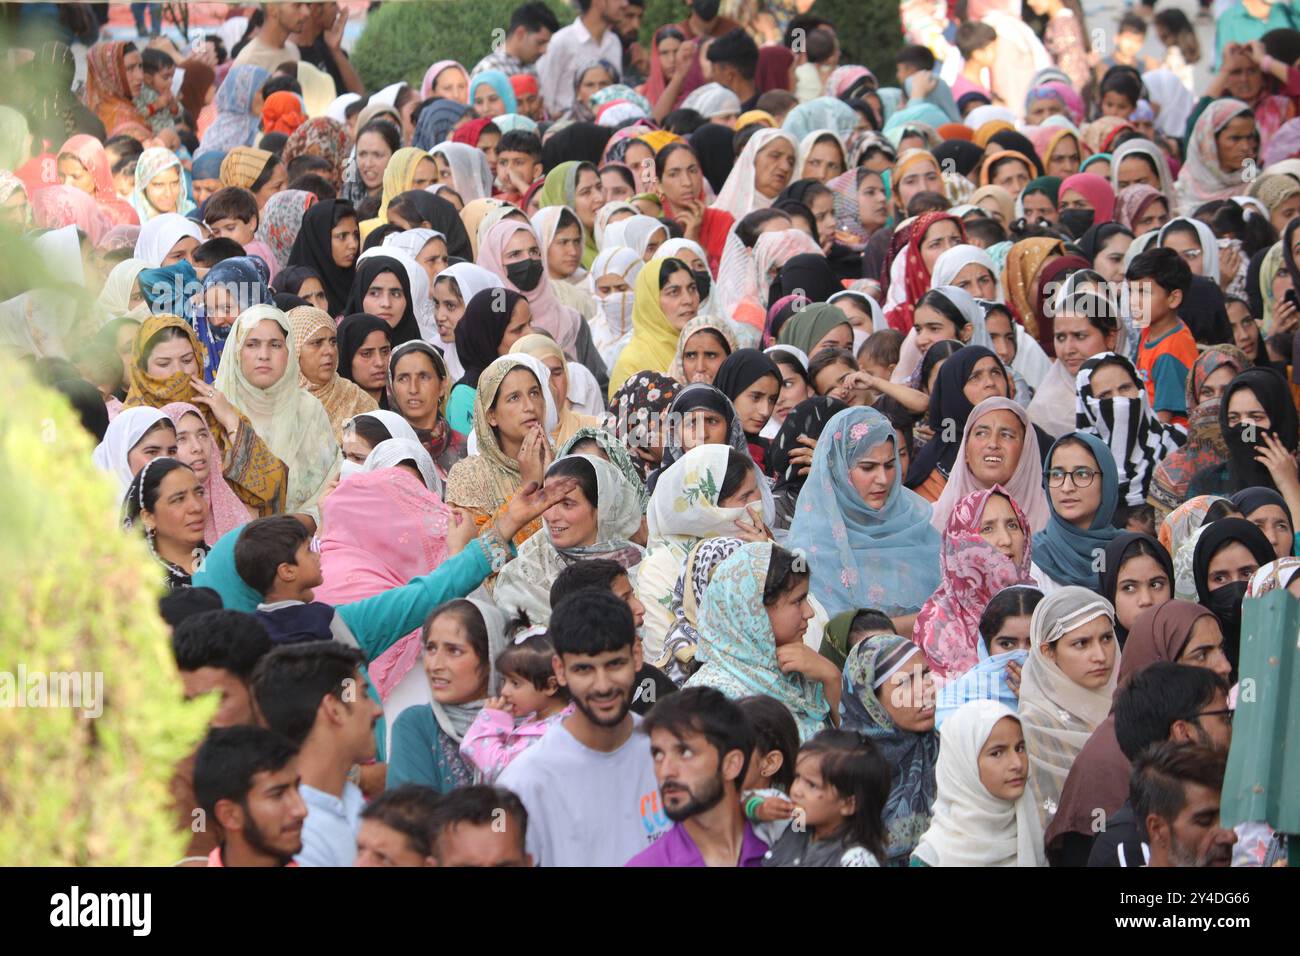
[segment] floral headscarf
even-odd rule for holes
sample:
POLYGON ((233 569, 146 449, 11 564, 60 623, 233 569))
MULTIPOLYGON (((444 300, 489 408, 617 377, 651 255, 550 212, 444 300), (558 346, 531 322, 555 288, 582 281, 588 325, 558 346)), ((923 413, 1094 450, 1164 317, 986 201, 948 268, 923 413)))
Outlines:
POLYGON ((634 452, 636 448, 648 448, 663 442, 661 415, 667 411, 681 386, 673 377, 651 370, 645 370, 629 376, 621 387, 613 394, 604 427, 613 433, 629 452, 630 461, 643 481, 647 471, 646 462, 634 452), (651 435, 652 426, 658 433, 657 441, 651 435))
POLYGON ((158 176, 170 169, 175 168, 179 177, 177 207, 169 211, 184 216, 197 207, 188 194, 185 173, 179 158, 174 152, 162 147, 145 149, 139 158, 135 173, 135 186, 131 201, 142 225, 162 213, 149 200, 146 191, 147 186, 158 176))
POLYGON ((1032 546, 1028 522, 1018 503, 998 484, 989 489, 968 494, 954 505, 944 532, 940 554, 941 584, 922 608, 915 622, 913 639, 924 651, 933 670, 942 677, 955 677, 975 666, 979 659, 979 620, 987 604, 1003 588, 1018 584, 1033 584, 1030 569, 1032 546), (980 534, 983 513, 990 497, 997 493, 1007 500, 1025 535, 1022 559, 1017 563, 993 547, 980 534))
POLYGON ((1223 98, 1213 102, 1201 113, 1188 140, 1186 160, 1178 176, 1176 185, 1181 214, 1191 216, 1197 207, 1207 202, 1245 194, 1248 184, 1240 170, 1224 170, 1220 164, 1217 141, 1217 136, 1234 119, 1245 114, 1253 117, 1250 106, 1242 101, 1230 98, 1223 98))
POLYGON ((309 120, 297 128, 286 141, 281 157, 286 167, 299 156, 308 155, 318 156, 332 164, 335 181, 341 182, 345 165, 354 145, 345 125, 325 117, 318 117, 309 120))
MULTIPOLYGON (((341 445, 344 424, 356 415, 376 410, 378 405, 374 398, 350 380, 335 372, 325 385, 317 385, 298 370, 298 385, 319 400, 329 418, 336 439, 341 445)), ((327 312, 308 306, 298 306, 287 313, 291 328, 294 348, 300 354, 303 346, 322 328, 337 330, 337 325, 327 312)))
POLYGON ((270 249, 280 269, 287 268, 290 253, 302 224, 304 213, 319 199, 314 193, 298 190, 285 190, 272 195, 260 213, 256 238, 270 249))
POLYGON ((35 225, 40 228, 55 229, 73 224, 88 235, 92 245, 96 245, 111 226, 108 217, 91 196, 74 186, 56 185, 42 188, 34 193, 31 200, 31 210, 35 225))
POLYGON ((218 89, 215 101, 217 117, 205 133, 196 157, 210 151, 228 151, 236 147, 252 145, 256 140, 261 118, 252 112, 252 105, 257 94, 271 75, 267 70, 251 64, 233 65, 218 89))
POLYGON ((686 683, 686 687, 713 687, 733 700, 757 694, 771 697, 784 704, 796 721, 801 742, 809 739, 825 726, 830 712, 822 686, 797 672, 783 673, 777 658, 775 637, 763 600, 764 586, 774 546, 771 542, 750 542, 719 563, 705 593, 699 619, 696 659, 702 666, 686 683))
POLYGON ((103 123, 108 136, 129 135, 142 141, 152 137, 152 129, 133 104, 125 66, 126 42, 115 41, 95 44, 86 55, 87 70, 85 104, 103 123))
POLYGON ((1063 240, 1047 238, 1030 238, 1015 243, 1008 254, 1002 278, 1002 286, 1008 297, 1008 304, 1031 337, 1037 338, 1039 333, 1039 318, 1031 298, 1034 281, 1046 260, 1052 256, 1066 254, 1063 240))

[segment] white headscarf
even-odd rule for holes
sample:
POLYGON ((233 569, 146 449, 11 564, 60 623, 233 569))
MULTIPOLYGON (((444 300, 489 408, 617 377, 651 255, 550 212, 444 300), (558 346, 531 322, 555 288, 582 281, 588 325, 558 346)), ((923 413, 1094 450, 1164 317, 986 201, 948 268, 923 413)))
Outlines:
POLYGON ((328 118, 347 126, 346 108, 353 103, 362 100, 358 94, 349 92, 337 96, 326 109, 324 115, 328 118))
POLYGON ((803 178, 809 178, 802 175, 803 168, 809 154, 817 143, 824 137, 830 137, 839 147, 841 156, 847 166, 848 152, 841 137, 834 130, 824 128, 813 130, 804 136, 798 145, 795 164, 791 179, 792 182, 803 178))
POLYGON ((1023 668, 1019 712, 1030 760, 1029 784, 1042 830, 1037 836, 1039 844, 1058 807, 1065 780, 1080 750, 1110 711, 1121 662, 1117 645, 1114 663, 1106 683, 1095 691, 1085 688, 1066 675, 1044 652, 1045 646, 1103 615, 1114 625, 1115 613, 1111 603, 1092 590, 1068 585, 1051 593, 1036 607, 1031 620, 1031 650, 1023 668))
POLYGON ((373 448, 362 466, 362 472, 369 472, 388 467, 395 467, 405 461, 414 461, 428 490, 442 498, 444 494, 443 484, 426 449, 419 442, 406 438, 396 437, 380 442, 373 448))
POLYGON ((476 148, 463 143, 445 142, 436 145, 429 151, 431 155, 443 155, 451 169, 453 184, 456 192, 466 204, 475 199, 488 198, 492 195, 492 176, 486 155, 476 148))
POLYGON ((992 121, 1001 120, 1016 126, 1020 119, 1007 108, 990 105, 982 105, 975 108, 962 120, 971 130, 977 130, 982 126, 992 121))
POLYGON ((792 135, 780 129, 761 129, 749 139, 738 158, 711 208, 729 212, 737 222, 751 212, 770 206, 775 197, 767 197, 758 191, 755 184, 755 164, 757 153, 780 138, 789 144, 793 152, 797 153, 798 144, 792 135))
POLYGON ((644 264, 640 255, 632 249, 620 246, 606 246, 595 258, 588 276, 588 284, 597 306, 596 314, 588 321, 592 342, 608 368, 612 368, 618 357, 631 338, 633 329, 632 321, 635 281, 644 264), (620 275, 629 286, 627 291, 604 296, 597 294, 597 281, 607 274, 620 275))
POLYGON ((413 310, 422 338, 429 342, 439 341, 438 333, 434 313, 434 304, 430 294, 430 286, 428 274, 422 266, 412 256, 402 249, 381 244, 362 253, 357 259, 358 263, 365 259, 382 256, 394 259, 401 263, 407 274, 410 286, 413 310))
POLYGON ((446 237, 443 233, 427 228, 419 227, 389 234, 382 242, 382 246, 401 250, 415 260, 427 243, 434 239, 439 239, 446 243, 446 237))
POLYGON ((913 853, 929 866, 959 866, 982 867, 1005 866, 1042 867, 1046 862, 1028 786, 1015 803, 994 796, 980 780, 979 755, 998 721, 1005 719, 1020 720, 1003 702, 982 698, 966 702, 943 722, 940 732, 940 746, 936 769, 937 794, 929 826, 913 853))
POLYGON ((1156 243, 1157 247, 1164 246, 1166 234, 1177 224, 1194 227, 1202 252, 1202 275, 1213 280, 1219 286, 1221 276, 1220 269, 1218 240, 1211 227, 1197 218, 1182 216, 1172 219, 1158 231, 1156 243))
MULTIPOLYGON (((559 426, 559 413, 552 393, 547 383, 550 381, 551 371, 541 360, 525 353, 511 353, 507 356, 501 356, 488 366, 489 370, 497 363, 509 358, 512 364, 523 364, 533 372, 541 386, 545 406, 544 421, 544 428, 547 435, 552 435, 559 426)), ((466 450, 469 456, 477 454, 479 445, 477 432, 476 428, 468 434, 466 450)))
MULTIPOLYGON (((604 241, 607 246, 632 248, 643 259, 649 244, 656 232, 663 231, 667 236, 666 227, 659 220, 649 216, 639 214, 608 225, 604 231, 604 241)), ((657 253, 655 258, 664 258, 663 254, 657 253)))
POLYGON ((125 495, 135 475, 128 462, 129 451, 160 421, 171 422, 167 415, 159 409, 147 406, 133 406, 124 409, 112 420, 101 442, 92 452, 92 461, 97 467, 113 476, 118 484, 120 500, 125 495))
POLYGON ((1163 135, 1182 140, 1186 134, 1186 122, 1196 104, 1196 97, 1183 84, 1175 73, 1167 69, 1158 69, 1142 73, 1143 83, 1150 96, 1150 101, 1159 107, 1155 121, 1155 129, 1163 135))
MULTIPOLYGON (((500 692, 501 676, 495 666, 496 659, 506 647, 505 631, 507 623, 505 615, 493 602, 474 598, 468 598, 478 611, 485 625, 488 637, 487 659, 485 663, 489 670, 488 696, 495 696, 500 692)), ((436 720, 443 733, 458 743, 462 741, 466 732, 484 706, 485 699, 459 704, 443 704, 432 698, 431 705, 436 720)))
POLYGON ((1133 139, 1127 141, 1113 151, 1111 161, 1111 185, 1117 196, 1120 192, 1119 181, 1119 168, 1123 159, 1133 154, 1140 154, 1148 158, 1155 164, 1160 182, 1159 189, 1171 209, 1176 205, 1177 197, 1176 188, 1163 152, 1155 143, 1145 139, 1133 139))
POLYGON ((149 265, 141 259, 129 258, 118 263, 110 272, 97 299, 97 303, 107 320, 124 317, 144 320, 151 312, 148 302, 143 299, 132 308, 130 303, 140 275, 149 265))
POLYGON ((142 226, 135 245, 134 258, 143 260, 150 269, 160 267, 174 245, 183 238, 190 237, 201 243, 204 238, 197 223, 187 217, 174 213, 165 213, 152 218, 142 226))
POLYGON ((1004 298, 1000 271, 995 265, 991 256, 983 249, 973 245, 963 244, 951 248, 942 253, 935 261, 931 274, 931 290, 940 286, 953 285, 953 280, 968 265, 977 264, 987 269, 996 281, 996 292, 994 298, 1001 302, 1004 298))
MULTIPOLYGON (((611 244, 606 241, 605 237, 609 224, 610 217, 619 211, 627 211, 639 216, 640 211, 629 202, 607 202, 596 214, 593 226, 594 236, 598 249, 602 249, 611 244)), ((615 243, 611 245, 619 245, 615 243)))
MULTIPOLYGON (((437 277, 435 283, 445 278, 453 280, 465 306, 479 292, 487 289, 504 288, 504 283, 499 276, 473 263, 464 262, 454 264, 443 270, 437 277)), ((427 339, 441 349, 446 360, 449 374, 453 382, 458 380, 464 375, 464 369, 458 358, 454 339, 446 342, 440 340, 435 327, 435 336, 427 339)))
POLYGON ((742 104, 740 99, 733 91, 715 81, 698 86, 680 103, 680 108, 694 110, 707 120, 711 120, 718 116, 733 114, 737 116, 742 112, 742 104))
POLYGON ((390 85, 371 95, 368 104, 381 103, 392 107, 396 106, 395 100, 401 89, 407 86, 406 82, 400 81, 390 85))

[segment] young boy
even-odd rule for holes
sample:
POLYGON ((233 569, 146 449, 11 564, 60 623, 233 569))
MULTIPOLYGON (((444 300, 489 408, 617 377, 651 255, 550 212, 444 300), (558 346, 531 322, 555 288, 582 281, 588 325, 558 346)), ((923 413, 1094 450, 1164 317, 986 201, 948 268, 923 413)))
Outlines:
POLYGON ((1118 65, 1131 66, 1141 68, 1139 61, 1139 53, 1145 42, 1147 30, 1147 22, 1140 16, 1130 12, 1123 15, 1120 20, 1115 38, 1113 55, 1104 58, 1098 69, 1098 76, 1102 75, 1111 67, 1118 65))
POLYGON ((895 329, 886 329, 869 334, 858 353, 857 359, 860 370, 887 380, 891 377, 899 360, 903 335, 895 329))
POLYGON ((795 93, 800 102, 805 102, 823 95, 827 78, 839 64, 841 52, 836 38, 832 30, 819 26, 808 33, 806 46, 807 62, 797 66, 794 72, 795 78, 795 93))
POLYGON ((934 70, 936 65, 935 55, 927 47, 916 44, 912 44, 904 47, 896 56, 896 70, 899 88, 903 87, 906 79, 915 73, 934 70))
POLYGON ((496 182, 499 188, 496 197, 522 208, 524 195, 542 172, 542 149, 541 142, 537 135, 523 130, 513 130, 502 135, 497 146, 497 169, 496 182))
POLYGON ((251 192, 240 187, 227 187, 219 190, 210 197, 204 209, 204 221, 215 237, 232 239, 243 247, 245 254, 256 256, 267 264, 272 281, 279 270, 278 262, 272 250, 256 236, 260 218, 256 199, 251 192))
POLYGON ((997 36, 995 30, 987 24, 977 21, 967 21, 956 30, 956 45, 964 60, 962 71, 952 85, 953 96, 958 99, 967 93, 977 93, 988 98, 992 102, 992 93, 984 83, 984 71, 992 69, 997 57, 997 36))
POLYGON ((1135 328, 1142 330, 1138 348, 1137 369, 1145 385, 1153 409, 1162 423, 1187 425, 1185 387, 1187 374, 1198 357, 1196 342, 1189 329, 1178 317, 1178 309, 1191 284, 1192 275, 1188 265, 1175 250, 1157 247, 1138 254, 1126 272, 1130 312, 1135 328))
POLYGON ((183 111, 181 105, 173 94, 171 89, 176 70, 175 62, 169 54, 157 49, 146 47, 141 54, 144 73, 144 81, 134 103, 137 108, 148 120, 154 132, 159 133, 166 129, 174 128, 183 111))

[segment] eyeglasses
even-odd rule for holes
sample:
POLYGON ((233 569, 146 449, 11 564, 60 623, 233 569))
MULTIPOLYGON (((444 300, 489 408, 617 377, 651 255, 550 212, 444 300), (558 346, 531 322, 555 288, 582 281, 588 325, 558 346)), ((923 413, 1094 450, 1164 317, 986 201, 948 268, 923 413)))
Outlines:
POLYGON ((1223 718, 1226 723, 1231 724, 1233 720, 1234 711, 1226 708, 1219 710, 1201 712, 1197 714, 1197 718, 1208 716, 1218 716, 1223 718))
POLYGON ((1067 475, 1071 480, 1073 485, 1077 488, 1089 487, 1099 473, 1097 470, 1085 467, 1080 467, 1069 471, 1057 468, 1050 469, 1046 475, 1049 486, 1055 488, 1063 487, 1067 475))

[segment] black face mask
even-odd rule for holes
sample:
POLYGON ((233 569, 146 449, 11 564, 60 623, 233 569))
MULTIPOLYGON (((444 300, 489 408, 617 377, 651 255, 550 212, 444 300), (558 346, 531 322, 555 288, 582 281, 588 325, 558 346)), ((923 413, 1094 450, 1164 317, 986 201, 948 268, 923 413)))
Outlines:
POLYGON ((508 280, 519 290, 524 293, 535 290, 543 277, 543 265, 540 259, 528 258, 505 266, 508 280))
POLYGON ((1240 581, 1219 587, 1209 592, 1206 597, 1205 605, 1220 622, 1224 635, 1224 650, 1235 672, 1238 660, 1243 602, 1248 582, 1240 581))
POLYGON ((711 274, 706 270, 697 271, 691 270, 691 273, 695 281, 701 302, 708 298, 711 288, 711 274))
POLYGON ((712 21, 718 14, 720 7, 720 0, 693 0, 691 5, 696 15, 705 21, 712 21))
POLYGON ((1059 224, 1069 230, 1076 239, 1081 238, 1086 231, 1094 224, 1095 211, 1090 209, 1068 209, 1060 212, 1058 218, 1059 224))

